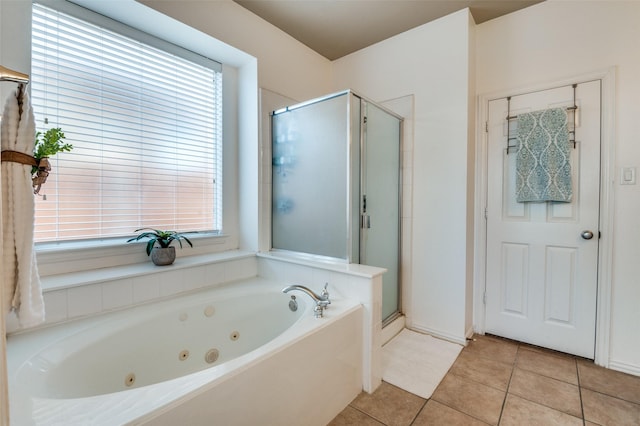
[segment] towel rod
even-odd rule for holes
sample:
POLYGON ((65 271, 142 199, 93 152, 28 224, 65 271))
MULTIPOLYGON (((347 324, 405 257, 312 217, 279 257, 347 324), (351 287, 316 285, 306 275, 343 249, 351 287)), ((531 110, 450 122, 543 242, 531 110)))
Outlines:
MULTIPOLYGON (((578 108, 576 102, 576 89, 578 85, 577 83, 572 84, 573 92, 573 106, 567 107, 566 110, 573 112, 573 129, 568 131, 572 136, 569 142, 573 144, 573 148, 576 149, 575 131, 576 121, 576 117, 575 113, 578 108)), ((518 118, 518 115, 510 115, 510 105, 511 95, 507 99, 507 109, 508 109, 506 118, 507 122, 507 145, 506 154, 509 155, 509 149, 517 146, 515 145, 510 145, 509 141, 518 139, 515 137, 510 137, 511 133, 511 120, 518 118)))
MULTIPOLYGON (((514 115, 512 116, 510 115, 505 118, 508 120, 512 120, 518 118, 518 115, 514 115)), ((572 106, 565 109, 568 111, 573 111, 577 110, 577 106, 572 106)))
POLYGON ((7 81, 25 84, 29 82, 29 75, 21 73, 10 69, 0 65, 0 81, 7 81))

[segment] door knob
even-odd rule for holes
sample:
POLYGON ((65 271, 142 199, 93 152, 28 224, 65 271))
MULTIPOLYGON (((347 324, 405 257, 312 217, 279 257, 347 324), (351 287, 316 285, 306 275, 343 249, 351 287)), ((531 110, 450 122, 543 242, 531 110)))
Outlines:
POLYGON ((592 239, 594 235, 592 231, 588 230, 586 230, 581 233, 581 237, 586 240, 588 240, 592 239))

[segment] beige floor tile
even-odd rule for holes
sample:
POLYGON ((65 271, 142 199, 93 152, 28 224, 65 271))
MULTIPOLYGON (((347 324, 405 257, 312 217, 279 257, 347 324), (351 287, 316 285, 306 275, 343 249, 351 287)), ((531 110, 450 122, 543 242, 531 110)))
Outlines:
POLYGON ((424 405, 426 400, 390 384, 383 382, 379 388, 372 394, 362 392, 351 404, 351 406, 368 414, 379 421, 389 426, 405 426, 410 424, 424 405))
POLYGON ((499 419, 500 413, 505 396, 505 392, 479 383, 462 378, 454 374, 448 373, 433 394, 432 399, 443 404, 490 424, 496 425, 499 419))
POLYGON ((383 426, 383 424, 379 422, 358 410, 349 406, 344 410, 329 423, 328 426, 383 426))
POLYGON ((452 366, 449 372, 464 378, 472 380, 495 388, 506 391, 513 369, 513 365, 478 356, 472 352, 462 351, 455 362, 452 366))
POLYGON ((474 335, 473 339, 468 344, 463 350, 462 352, 468 352, 474 355, 509 364, 513 364, 515 362, 518 346, 517 344, 511 341, 491 336, 474 335))
POLYGON ((548 352, 531 350, 522 346, 519 349, 516 362, 517 367, 549 377, 577 385, 578 384, 577 369, 575 358, 570 356, 560 356, 554 355, 548 352))
POLYGON ((412 426, 440 426, 444 425, 449 426, 485 426, 488 424, 444 405, 433 400, 429 400, 418 416, 412 424, 412 426))
POLYGON ((354 425, 361 426, 418 426, 431 425, 442 426, 495 424, 524 426, 533 425, 550 426, 581 425, 583 412, 585 417, 584 426, 640 426, 640 378, 600 367, 584 359, 492 336, 475 336, 475 340, 464 349, 429 401, 384 382, 373 395, 362 393, 331 422, 330 426, 354 425), (578 393, 576 377, 581 387, 578 393), (507 383, 509 394, 505 394, 507 383))
POLYGON ((640 377, 635 376, 597 366, 591 362, 583 361, 578 361, 578 369, 580 382, 580 386, 592 390, 622 399, 628 401, 640 404, 640 377))
POLYGON ((586 389, 582 389, 582 397, 585 420, 604 426, 635 426, 640 425, 640 405, 586 389))
POLYGON ((582 413, 579 388, 575 385, 527 371, 516 368, 512 377, 508 392, 534 402, 569 414, 582 419, 582 413))
POLYGON ((551 408, 527 400, 514 395, 508 394, 500 422, 500 426, 571 426, 581 426, 583 423, 581 419, 551 408))

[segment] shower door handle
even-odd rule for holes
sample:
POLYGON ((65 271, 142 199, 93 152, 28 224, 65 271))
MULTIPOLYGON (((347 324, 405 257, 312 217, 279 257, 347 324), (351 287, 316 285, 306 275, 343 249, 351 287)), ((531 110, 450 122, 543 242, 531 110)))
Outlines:
POLYGON ((361 217, 361 226, 363 229, 367 229, 371 228, 370 217, 370 216, 366 214, 362 214, 361 217))

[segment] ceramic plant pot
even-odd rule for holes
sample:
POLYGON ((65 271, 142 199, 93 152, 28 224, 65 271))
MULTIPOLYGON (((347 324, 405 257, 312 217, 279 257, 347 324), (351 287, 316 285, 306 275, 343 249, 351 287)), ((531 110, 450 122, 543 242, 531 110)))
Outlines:
POLYGON ((159 266, 170 265, 175 261, 176 256, 175 247, 162 248, 160 247, 154 247, 151 252, 151 258, 154 264, 159 266))

